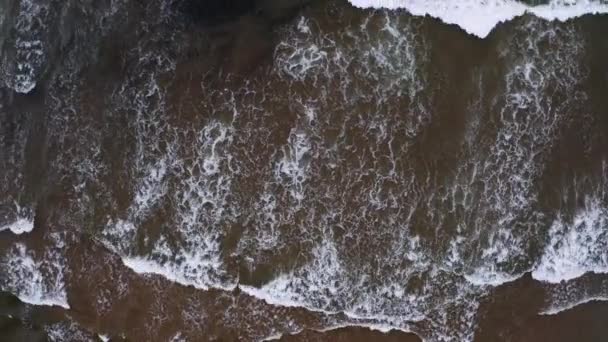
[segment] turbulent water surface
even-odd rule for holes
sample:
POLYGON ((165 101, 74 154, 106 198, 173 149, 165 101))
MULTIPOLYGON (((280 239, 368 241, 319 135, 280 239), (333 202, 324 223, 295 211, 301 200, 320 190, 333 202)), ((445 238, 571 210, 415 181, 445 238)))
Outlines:
POLYGON ((184 1, 0 0, 0 334, 9 340, 92 341, 256 341, 278 339, 286 341, 608 341, 608 194, 608 15, 606 1, 425 0, 252 1, 232 13, 224 6, 184 1))

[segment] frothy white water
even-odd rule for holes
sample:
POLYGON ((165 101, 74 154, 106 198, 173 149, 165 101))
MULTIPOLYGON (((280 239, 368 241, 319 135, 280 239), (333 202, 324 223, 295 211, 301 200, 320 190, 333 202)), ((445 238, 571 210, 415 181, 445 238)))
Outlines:
POLYGON ((61 256, 53 251, 47 251, 42 261, 35 260, 34 256, 31 252, 27 250, 25 245, 19 243, 14 245, 7 255, 0 262, 3 272, 0 276, 0 288, 14 294, 23 302, 30 304, 37 305, 60 306, 69 310, 64 282, 63 266, 61 262, 61 256))
MULTIPOLYGON (((210 257, 202 253, 183 251, 179 256, 181 262, 163 262, 147 257, 133 257, 125 256, 121 257, 123 264, 138 274, 152 274, 159 275, 169 280, 183 285, 190 286, 203 290, 207 290, 211 287, 229 291, 235 288, 237 284, 231 283, 223 283, 213 278, 213 272, 224 267, 217 256, 210 257)), ((171 250, 167 248, 162 256, 166 256, 171 255, 171 250)), ((154 254, 159 253, 155 249, 154 254)))
MULTIPOLYGON (((555 27, 535 18, 528 18, 522 27, 517 29, 510 49, 500 52, 507 67, 503 94, 488 113, 482 114, 488 122, 496 121, 496 134, 488 137, 479 132, 478 117, 468 121, 467 138, 464 142, 464 157, 470 161, 460 165, 456 182, 444 197, 451 202, 448 206, 457 216, 456 237, 452 240, 447 257, 446 266, 453 269, 462 268, 466 279, 472 284, 495 286, 512 281, 520 277, 534 266, 528 255, 534 240, 539 238, 530 234, 546 225, 543 215, 538 209, 538 182, 542 178, 544 167, 560 129, 572 114, 568 108, 583 96, 571 90, 586 77, 580 65, 583 47, 578 32, 570 28, 555 27), (572 95, 567 97, 547 96, 549 90, 572 95), (476 251, 471 261, 463 258, 472 248, 476 251), (562 40, 574 43, 563 46, 562 40), (488 138, 493 139, 493 143, 487 144, 488 138), (472 247, 471 240, 479 244, 472 247), (484 143, 475 143, 481 138, 484 143), (542 46, 551 46, 550 50, 542 46)), ((473 107, 473 111, 482 111, 473 107)))
POLYGON ((557 314, 561 312, 575 308, 577 306, 592 302, 601 301, 608 301, 608 279, 604 276, 591 276, 583 277, 557 283, 546 283, 544 287, 546 292, 544 299, 545 304, 539 314, 548 315, 557 314))
POLYGON ((554 221, 549 234, 550 240, 538 265, 532 273, 533 278, 543 282, 556 283, 577 278, 588 272, 601 273, 608 273, 608 210, 595 199, 588 199, 585 207, 577 212, 573 219, 569 222, 562 218, 558 218, 554 221))
POLYGON ((421 67, 426 49, 409 21, 386 12, 383 17, 374 15, 342 28, 322 27, 316 22, 303 17, 286 35, 275 51, 275 73, 289 85, 303 83, 314 91, 294 94, 302 108, 298 107, 298 117, 272 169, 272 173, 260 199, 257 231, 268 227, 267 234, 257 234, 256 240, 246 243, 251 264, 265 261, 257 251, 276 245, 280 248, 305 241, 304 263, 282 272, 260 287, 239 285, 242 291, 274 305, 297 307, 328 314, 342 312, 353 321, 379 321, 395 327, 400 327, 425 318, 423 311, 429 307, 431 295, 407 294, 406 283, 428 267, 426 258, 406 223, 411 208, 398 208, 404 194, 387 189, 392 183, 406 188, 413 182, 411 173, 403 169, 401 159, 410 143, 431 119, 421 102, 426 74, 421 67), (365 239, 371 244, 388 244, 387 250, 367 256, 352 251, 366 245, 365 239), (371 265, 405 265, 403 272, 388 273, 371 265), (275 227, 283 225, 289 227, 290 240, 283 242, 275 227), (410 100, 394 107, 388 102, 397 97, 410 100), (284 190, 271 192, 275 183, 281 183, 284 190), (362 102, 368 106, 370 112, 359 112, 362 102), (348 236, 334 236, 333 230, 344 232, 348 236), (383 210, 389 212, 380 218, 378 213, 383 210), (334 134, 337 141, 325 138, 334 134))
POLYGON ((43 327, 48 336, 48 340, 51 342, 80 341, 95 341, 96 339, 94 335, 76 324, 75 322, 72 321, 60 322, 43 327))
MULTIPOLYGON (((163 72, 174 71, 174 61, 161 55, 149 53, 140 58, 141 67, 146 71, 134 78, 126 81, 118 100, 124 105, 137 112, 137 116, 133 123, 136 134, 132 171, 135 176, 130 206, 123 215, 110 219, 102 234, 102 241, 110 249, 120 255, 125 265, 137 273, 161 275, 169 280, 203 289, 216 288, 229 290, 235 287, 234 275, 227 274, 222 258, 221 241, 234 214, 229 198, 232 191, 230 145, 232 141, 233 129, 230 124, 217 120, 202 120, 190 128, 174 127, 166 120, 169 116, 165 107, 165 89, 160 86, 155 73, 147 71, 150 62, 163 72), (169 202, 171 206, 158 225, 148 225, 147 221, 161 210, 169 202), (139 236, 144 236, 145 248, 139 249, 134 248, 139 236), (141 82, 143 87, 128 87, 133 82, 141 82), (148 231, 157 227, 161 230, 157 233, 148 231)), ((219 106, 215 110, 229 109, 232 94, 227 92, 224 97, 226 109, 219 106)))
POLYGON ((305 307, 313 311, 319 311, 327 313, 336 313, 330 302, 337 294, 344 292, 344 270, 340 263, 335 246, 327 240, 323 245, 315 248, 313 252, 314 258, 312 262, 295 271, 277 277, 259 289, 248 286, 241 286, 244 292, 261 299, 270 304, 292 307, 305 307))
MULTIPOLYGON (((390 325, 380 324, 375 324, 362 323, 358 324, 342 324, 332 325, 322 329, 311 329, 312 331, 316 331, 321 333, 328 332, 345 328, 356 327, 361 327, 366 328, 372 331, 377 331, 385 334, 395 330, 404 332, 405 333, 413 333, 412 331, 405 329, 398 328, 390 325)), ((272 341, 279 340, 287 334, 276 334, 265 338, 261 341, 272 341)), ((299 334, 304 330, 302 329, 289 334, 287 335, 294 336, 299 334)))
POLYGON ((16 34, 14 49, 15 49, 15 60, 13 65, 4 65, 0 66, 0 74, 6 74, 5 81, 6 85, 19 93, 28 93, 35 88, 37 80, 45 59, 45 47, 41 37, 44 31, 49 8, 49 4, 43 1, 31 0, 24 0, 19 2, 18 10, 14 25, 16 34))
POLYGON ((495 287, 501 285, 515 281, 523 276, 526 272, 521 273, 513 275, 508 273, 497 270, 495 266, 491 265, 491 266, 484 268, 475 269, 472 273, 464 275, 464 278, 470 283, 479 286, 491 286, 495 287))
POLYGON ((547 4, 532 6, 513 0, 386 0, 349 0, 354 6, 362 8, 382 8, 393 9, 404 8, 412 14, 418 16, 429 16, 437 18, 446 23, 457 25, 470 34, 483 38, 487 36, 497 24, 514 19, 516 17, 529 13, 544 19, 562 21, 588 14, 595 14, 608 13, 608 3, 600 0, 552 0, 547 4))
MULTIPOLYGON (((125 103, 135 98, 137 147, 134 154, 132 199, 128 209, 112 218, 103 233, 104 243, 121 256, 124 264, 139 274, 157 274, 175 282, 203 289, 214 288, 235 289, 239 274, 223 263, 245 260, 252 271, 269 261, 275 262, 286 249, 299 248, 296 265, 276 266, 272 279, 259 287, 239 285, 243 292, 277 306, 297 306, 324 313, 345 313, 353 324, 372 321, 400 329, 415 321, 430 325, 430 340, 472 340, 479 296, 487 285, 497 285, 518 277, 523 268, 514 264, 526 258, 527 229, 511 230, 535 201, 534 184, 543 160, 534 157, 550 149, 554 133, 561 121, 560 113, 551 110, 562 103, 544 103, 542 94, 559 80, 570 81, 556 70, 571 71, 562 65, 567 58, 579 57, 566 48, 550 54, 540 48, 571 37, 541 25, 545 22, 531 17, 529 31, 517 37, 521 48, 505 52, 508 75, 504 85, 507 94, 499 102, 496 139, 474 151, 463 189, 477 181, 488 186, 479 192, 469 191, 460 205, 463 209, 476 202, 489 207, 465 213, 475 219, 455 241, 447 270, 436 268, 437 254, 429 239, 416 232, 412 218, 421 207, 427 182, 410 169, 409 146, 432 118, 420 103, 425 94, 424 43, 404 17, 386 11, 345 29, 321 28, 304 18, 275 51, 274 81, 272 94, 304 84, 311 93, 297 94, 295 101, 305 108, 297 115, 284 111, 280 130, 286 129, 278 144, 272 143, 277 125, 268 126, 268 117, 277 120, 271 96, 254 105, 262 109, 249 113, 254 125, 242 118, 249 114, 240 104, 226 110, 218 121, 212 112, 187 127, 172 127, 162 106, 165 96, 152 75, 142 93, 126 93, 125 103), (245 226, 235 254, 224 241, 230 225, 245 226), (464 260, 468 250, 481 251, 470 260, 464 260), (407 98, 412 100, 393 106, 390 100, 407 98), (237 171, 248 166, 255 177, 237 171)), ((226 105, 243 100, 224 89, 228 96, 219 98, 226 105)), ((462 191, 454 189, 453 197, 458 200, 462 191)))
POLYGON ((30 208, 22 207, 15 201, 15 212, 14 217, 12 214, 12 222, 4 225, 0 227, 0 232, 6 230, 10 230, 14 234, 19 235, 31 232, 34 228, 34 223, 32 211, 30 208))
POLYGON ((32 231, 34 227, 34 221, 28 218, 20 217, 14 222, 0 227, 0 231, 9 230, 14 234, 19 235, 24 233, 28 233, 32 231))
MULTIPOLYGON (((592 193, 585 192, 583 205, 570 214, 558 213, 548 233, 543 253, 532 273, 532 277, 544 283, 547 290, 545 309, 540 313, 548 315, 556 314, 593 301, 608 301, 608 282, 603 274, 608 273, 608 207, 608 163, 602 162, 602 174, 600 179, 591 178, 592 193)), ((576 182, 572 185, 576 194, 580 186, 576 182)))
POLYGON ((568 218, 560 214, 554 221, 548 233, 549 240, 545 246, 544 252, 532 275, 537 280, 550 283, 559 283, 577 278, 588 272, 599 273, 608 273, 608 163, 602 162, 602 176, 596 184, 597 189, 594 194, 587 194, 584 199, 584 206, 577 209, 572 217, 568 218))
POLYGON ((277 164, 275 171, 275 177, 280 181, 286 177, 287 185, 290 189, 291 196, 298 201, 303 200, 303 183, 308 179, 307 172, 308 166, 305 158, 310 154, 311 146, 309 139, 305 132, 294 129, 290 134, 287 145, 284 149, 283 158, 277 164))
POLYGON ((608 296, 593 296, 595 297, 590 297, 577 301, 563 305, 557 305, 553 306, 546 310, 540 312, 539 315, 555 315, 565 311, 570 310, 580 305, 598 301, 608 301, 608 296))

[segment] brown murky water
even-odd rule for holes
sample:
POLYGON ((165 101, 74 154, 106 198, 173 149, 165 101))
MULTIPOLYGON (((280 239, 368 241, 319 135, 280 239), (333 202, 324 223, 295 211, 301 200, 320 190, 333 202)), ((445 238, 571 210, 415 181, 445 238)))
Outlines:
POLYGON ((300 3, 250 2, 229 17, 222 7, 187 6, 177 1, 138 1, 64 2, 25 0, 0 2, 2 60, 0 98, 0 332, 3 341, 115 341, 455 341, 603 341, 608 339, 608 153, 608 17, 593 15, 555 23, 528 14, 498 25, 484 40, 431 17, 416 17, 403 10, 361 10, 342 0, 300 3))

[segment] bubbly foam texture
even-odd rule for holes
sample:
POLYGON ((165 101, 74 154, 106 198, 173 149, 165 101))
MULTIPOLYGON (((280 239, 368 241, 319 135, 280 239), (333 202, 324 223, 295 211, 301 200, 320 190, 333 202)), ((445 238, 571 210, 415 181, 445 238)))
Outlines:
POLYGON ((543 308, 538 314, 550 315, 557 314, 566 310, 569 310, 581 305, 592 302, 608 300, 608 281, 605 277, 591 276, 576 278, 558 283, 545 283, 546 293, 544 297, 545 302, 543 308))
MULTIPOLYGON (((394 330, 398 330, 407 333, 412 333, 412 331, 402 329, 398 329, 394 327, 389 325, 377 324, 369 324, 364 323, 360 324, 342 324, 332 325, 322 329, 313 329, 314 331, 323 332, 328 332, 340 329, 352 327, 363 327, 373 331, 377 331, 383 333, 388 333, 394 330)), ((261 341, 269 341, 280 340, 285 334, 276 334, 278 335, 269 336, 261 341)), ((297 335, 304 330, 300 330, 289 334, 292 335, 297 335)))
POLYGON ((45 48, 41 37, 44 33, 45 22, 49 9, 49 5, 35 0, 24 0, 19 2, 19 8, 15 23, 16 35, 15 44, 16 58, 15 65, 6 66, 12 70, 4 70, 8 75, 5 82, 18 93, 28 93, 35 88, 38 75, 45 61, 45 48))
POLYGON ((34 221, 28 218, 23 218, 19 217, 15 222, 0 227, 0 231, 6 230, 10 230, 13 234, 19 235, 24 233, 28 233, 32 231, 34 227, 34 221))
POLYGON ((278 163, 276 167, 275 176, 279 181, 283 178, 287 178, 288 186, 291 188, 290 193, 295 200, 300 201, 303 199, 302 186, 308 177, 307 174, 308 165, 305 159, 310 152, 311 147, 309 139, 305 132, 298 132, 294 130, 291 131, 288 141, 288 145, 284 148, 283 157, 278 163))
POLYGON ((45 326, 44 329, 47 335, 50 342, 78 341, 91 341, 95 339, 94 335, 90 333, 72 321, 66 322, 60 322, 45 326))
MULTIPOLYGON (((133 89, 126 86, 122 89, 124 105, 133 107, 137 114, 134 126, 136 133, 135 159, 132 173, 136 175, 133 200, 124 217, 110 219, 103 233, 104 244, 121 256, 124 264, 135 272, 147 274, 158 274, 170 280, 204 289, 211 287, 231 290, 235 285, 234 277, 226 274, 221 258, 220 242, 224 233, 221 227, 225 219, 230 219, 231 215, 227 210, 227 197, 230 193, 231 180, 225 173, 231 158, 227 149, 231 141, 232 130, 229 125, 215 120, 203 123, 201 129, 184 130, 179 133, 166 121, 165 94, 157 83, 157 74, 143 73, 137 81, 144 83, 141 88, 133 89), (173 205, 174 212, 165 219, 172 229, 159 236, 156 241, 147 241, 148 250, 142 252, 133 249, 137 235, 148 236, 144 222, 168 199, 173 205)), ((141 56, 140 63, 144 66, 153 63, 159 66, 155 71, 169 72, 174 70, 175 64, 161 55, 149 55, 141 56)))
POLYGON ((340 263, 335 247, 329 241, 313 250, 313 261, 301 268, 289 274, 281 275, 259 289, 244 286, 240 287, 247 293, 263 299, 270 304, 298 307, 305 307, 311 310, 331 313, 336 309, 328 302, 346 291, 344 280, 344 270, 340 263))
MULTIPOLYGON (((326 314, 344 313, 352 324, 381 326, 390 329, 408 330, 413 322, 437 322, 423 335, 430 339, 449 339, 470 340, 477 302, 472 298, 482 290, 471 286, 459 276, 433 268, 430 254, 423 239, 412 231, 410 220, 421 197, 419 188, 426 186, 405 165, 410 146, 432 119, 423 90, 426 82, 425 63, 426 47, 409 21, 401 16, 386 12, 370 16, 346 28, 332 31, 302 17, 286 35, 275 51, 275 72, 286 82, 305 85, 316 90, 305 96, 296 94, 299 109, 286 144, 278 154, 279 167, 274 168, 275 180, 283 182, 288 189, 294 189, 293 180, 299 177, 304 181, 297 186, 300 196, 289 195, 292 206, 287 207, 280 193, 263 192, 259 228, 289 225, 291 240, 273 239, 260 238, 257 247, 270 241, 279 248, 296 242, 314 246, 303 253, 303 263, 279 273, 260 287, 239 285, 242 291, 273 305, 299 307, 326 314), (335 128, 336 141, 323 141, 335 128), (396 97, 404 100, 397 106, 391 103, 396 97), (355 252, 372 249, 378 252, 369 254, 355 252), (446 327, 455 325, 462 327, 456 332, 446 327), (361 104, 366 104, 370 112, 360 111, 361 104), (303 151, 301 161, 296 163, 298 151, 303 151), (356 83, 351 75, 356 69, 356 83), (415 293, 410 292, 410 287, 416 287, 415 293), (293 218, 304 216, 301 222, 293 218)), ((256 253, 250 253, 251 264, 265 260, 256 253)))
MULTIPOLYGON (((499 113, 499 120, 493 144, 486 150, 475 145, 466 146, 466 153, 470 155, 470 162, 462 165, 457 178, 461 179, 447 195, 453 202, 451 208, 466 207, 477 212, 469 218, 465 214, 463 223, 468 229, 457 229, 476 236, 462 236, 460 232, 452 242, 448 263, 457 268, 459 264, 466 270, 465 277, 473 284, 494 286, 517 279, 532 267, 527 256, 530 245, 536 237, 529 235, 530 227, 535 227, 532 231, 544 225, 542 214, 536 210, 538 193, 537 185, 547 158, 561 125, 568 120, 567 106, 579 99, 577 92, 558 101, 544 95, 550 89, 568 94, 585 77, 579 72, 582 47, 578 42, 563 48, 559 42, 563 40, 574 42, 579 41, 576 30, 568 29, 557 29, 534 18, 518 31, 514 39, 515 47, 504 53, 510 63, 504 85, 504 102, 498 102, 493 110, 499 113), (457 256, 470 246, 465 242, 480 239, 482 245, 475 265, 463 265, 457 256), (485 185, 479 193, 470 193, 470 186, 477 182, 481 182, 485 185), (550 45, 553 50, 543 50, 542 44, 550 45), (479 232, 484 232, 484 237, 479 237, 479 232)), ((470 143, 481 137, 472 136, 470 143)), ((475 125, 474 119, 470 124, 475 125)))
MULTIPOLYGON (((424 58, 425 50, 420 47, 414 32, 406 26, 401 17, 387 14, 383 16, 371 16, 357 27, 353 27, 343 31, 324 33, 305 17, 301 17, 297 25, 297 30, 292 30, 287 37, 278 44, 275 53, 274 69, 280 76, 302 82, 311 82, 314 87, 327 87, 336 82, 341 92, 341 100, 345 106, 353 105, 357 101, 373 101, 384 102, 383 96, 404 96, 409 97, 418 117, 408 123, 412 131, 416 132, 421 120, 427 113, 423 106, 423 101, 417 96, 424 86, 425 75, 420 72, 419 61, 424 58), (348 68, 359 68, 358 76, 367 81, 363 88, 368 88, 365 93, 353 83, 348 68), (382 32, 378 37, 371 36, 367 31, 372 26, 382 32), (349 39, 355 39, 361 49, 342 41, 349 39), (382 78, 375 72, 377 67, 383 70, 382 78)), ((323 103, 328 102, 326 90, 319 94, 323 103)))
MULTIPOLYGON (((219 104, 213 108, 232 120, 219 120, 210 114, 188 127, 172 126, 164 106, 165 95, 155 75, 143 72, 120 90, 124 105, 137 114, 132 127, 136 141, 133 154, 131 201, 126 211, 110 218, 101 236, 104 244, 121 256, 124 265, 139 274, 157 274, 171 281, 201 289, 217 288, 231 290, 238 286, 243 292, 277 306, 300 307, 325 314, 346 313, 348 323, 409 331, 413 322, 424 322, 431 327, 419 334, 429 340, 472 340, 479 297, 490 287, 518 278, 528 267, 516 263, 525 253, 527 236, 511 229, 536 201, 535 184, 544 159, 532 157, 550 148, 561 121, 560 103, 547 105, 541 95, 549 88, 570 89, 578 76, 579 41, 575 32, 555 30, 533 18, 516 38, 517 49, 506 53, 508 75, 504 81, 505 95, 493 110, 501 114, 492 146, 476 150, 477 126, 470 126, 468 163, 459 169, 459 179, 444 196, 455 207, 479 203, 490 206, 475 221, 460 217, 458 235, 450 243, 444 256, 414 231, 411 219, 427 200, 428 180, 420 178, 406 166, 410 146, 432 119, 425 102, 424 43, 405 19, 388 12, 373 15, 358 25, 337 31, 324 29, 302 17, 283 38, 275 51, 273 76, 286 86, 305 84, 313 93, 292 97, 294 117, 280 141, 270 143, 255 136, 269 133, 247 125, 248 114, 260 126, 265 125, 264 110, 272 110, 271 104, 260 102, 256 111, 236 102, 231 90, 218 90, 219 104), (294 267, 278 268, 270 280, 258 287, 240 284, 234 271, 228 271, 222 242, 234 222, 254 226, 239 237, 237 253, 252 270, 291 245, 302 246, 301 257, 294 267), (238 206, 240 167, 246 164, 236 146, 266 144, 270 157, 254 164, 261 185, 246 202, 247 208, 238 206), (464 258, 472 240, 482 246, 474 261, 464 258), (159 211, 163 217, 159 234, 146 231, 159 211), (576 43, 548 52, 541 49, 542 44, 554 46, 565 39, 576 43), (473 182, 484 182, 488 187, 481 193, 471 190, 473 182), (392 108, 389 99, 405 99, 392 108), (355 110, 364 103, 368 113, 355 110), (371 256, 357 250, 374 250, 371 256), (356 83, 350 75, 357 69, 356 83), (325 138, 331 128, 332 139, 325 138), (443 258, 442 266, 433 264, 443 258)), ((141 64, 156 63, 158 70, 172 72, 172 61, 144 54, 141 64)))
POLYGON ((565 311, 570 310, 578 306, 593 302, 600 301, 608 301, 608 296, 593 296, 595 297, 590 297, 569 303, 560 305, 555 305, 539 313, 541 315, 555 315, 565 311))
POLYGON ((583 207, 577 209, 573 217, 569 218, 559 214, 553 222, 548 234, 549 241, 546 243, 543 255, 532 274, 534 278, 540 281, 552 283, 559 283, 577 278, 588 272, 599 273, 608 273, 608 255, 605 250, 608 243, 608 192, 606 191, 608 183, 608 165, 605 161, 602 165, 603 177, 598 183, 596 194, 586 194, 583 207))
POLYGON ((587 199, 585 207, 578 211, 572 221, 567 221, 563 218, 559 218, 554 221, 548 235, 550 240, 541 259, 539 264, 531 274, 535 279, 546 282, 557 283, 580 277, 587 272, 602 273, 608 273, 608 256, 606 252, 606 247, 608 243, 608 210, 594 199, 587 199))
POLYGON ((58 252, 50 250, 45 253, 42 261, 37 261, 32 252, 28 251, 25 245, 17 242, 12 248, 8 254, 1 260, 0 265, 2 265, 3 273, 0 277, 0 287, 4 290, 13 293, 22 301, 29 304, 40 305, 59 306, 68 309, 67 296, 65 289, 62 259, 58 252))
POLYGON ((364 8, 380 8, 395 9, 402 8, 414 15, 419 16, 428 15, 439 19, 446 23, 457 25, 468 33, 483 38, 487 36, 497 24, 511 20, 519 16, 529 13, 547 20, 558 20, 562 21, 588 14, 597 14, 608 13, 608 3, 598 0, 552 0, 545 4, 533 6, 514 0, 457 0, 453 1, 439 0, 349 0, 354 6, 364 8))
POLYGON ((245 84, 240 90, 219 87, 210 91, 202 83, 206 112, 184 126, 171 123, 160 79, 174 71, 174 62, 160 53, 142 55, 133 79, 127 80, 119 91, 119 103, 136 114, 131 127, 135 140, 130 162, 132 178, 128 208, 110 218, 101 234, 103 243, 122 257, 123 264, 139 274, 156 274, 172 281, 202 289, 216 288, 230 290, 239 287, 243 292, 277 306, 300 307, 327 315, 345 313, 347 323, 408 330, 415 325, 424 339, 472 341, 480 297, 491 287, 515 279, 532 266, 527 256, 532 231, 543 221, 536 213, 538 177, 566 115, 561 111, 567 103, 542 98, 548 90, 569 93, 579 79, 581 39, 574 30, 557 28, 537 18, 527 18, 512 40, 514 47, 501 52, 500 65, 507 75, 500 85, 505 95, 492 103, 496 124, 485 137, 473 119, 467 129, 467 150, 454 183, 437 186, 431 178, 411 165, 412 146, 434 118, 428 108, 433 99, 427 90, 427 46, 408 16, 381 10, 343 29, 302 18, 279 33, 281 40, 275 51, 270 86, 245 84), (255 277, 259 266, 274 265, 269 280, 256 287, 239 280, 234 262, 247 267, 255 277), (446 243, 419 232, 441 226, 458 234, 446 243), (439 199, 447 204, 450 217, 433 205, 439 199), (289 95, 289 109, 279 113, 278 108, 289 95), (237 247, 229 253, 229 238, 237 238, 237 247), (150 64, 159 74, 147 72, 150 64), (465 257, 471 249, 480 253, 465 257))
POLYGON ((124 217, 110 220, 103 233, 105 244, 121 256, 124 264, 138 273, 160 275, 170 280, 203 289, 212 288, 234 289, 237 277, 226 270, 221 243, 226 233, 224 227, 236 221, 237 213, 247 217, 247 225, 256 225, 240 239, 238 251, 252 270, 267 260, 268 254, 277 253, 296 243, 306 247, 297 266, 279 273, 260 287, 237 285, 244 292, 274 305, 302 307, 327 314, 343 312, 353 321, 405 329, 413 321, 428 319, 438 323, 432 334, 448 336, 448 322, 469 328, 455 334, 464 340, 471 339, 470 318, 477 305, 475 301, 462 300, 456 316, 444 312, 454 298, 473 298, 473 293, 462 280, 453 286, 433 286, 456 280, 459 276, 429 270, 430 260, 419 237, 411 232, 407 221, 414 209, 400 209, 399 203, 411 192, 408 202, 415 203, 415 176, 402 166, 409 147, 430 120, 421 91, 425 81, 420 65, 425 49, 406 20, 388 13, 383 16, 374 16, 343 30, 322 32, 303 17, 293 31, 286 32, 275 53, 274 78, 286 85, 298 83, 314 84, 319 93, 293 97, 297 113, 291 128, 275 150, 272 146, 267 165, 252 164, 262 180, 259 193, 252 197, 251 214, 245 207, 240 213, 235 202, 233 181, 241 175, 239 169, 247 166, 246 159, 236 161, 234 145, 268 144, 262 137, 269 132, 246 125, 246 119, 255 120, 256 127, 266 124, 262 111, 237 102, 229 90, 217 91, 221 104, 217 110, 230 114, 232 121, 203 120, 199 129, 173 129, 163 121, 162 109, 147 104, 158 95, 154 103, 164 103, 153 78, 145 79, 149 95, 130 94, 138 112, 134 199, 124 217), (168 198, 175 213, 168 218, 170 230, 155 241, 149 241, 150 250, 138 251, 133 248, 139 234, 146 236, 145 222, 168 198), (368 257, 352 255, 352 242, 365 249, 368 241, 374 244, 390 244, 383 252, 368 257), (338 237, 332 232, 337 229, 370 233, 354 242, 354 236, 338 237), (408 294, 407 283, 424 282, 420 294, 408 294), (361 102, 369 104, 373 112, 360 115, 355 109, 361 102), (376 264, 385 264, 402 271, 389 274, 376 268, 376 264), (328 128, 338 130, 336 142, 325 141, 328 128), (353 83, 349 68, 360 70, 361 82, 353 83), (390 105, 388 100, 397 96, 405 100, 397 106, 390 105), (380 27, 379 36, 369 35, 371 25, 380 27), (366 178, 374 180, 363 187, 356 180, 366 178), (392 183, 404 187, 397 192, 389 189, 392 183), (373 162, 360 159, 361 153, 372 156, 373 162), (327 179, 321 176, 324 172, 334 174, 327 179), (387 216, 378 215, 384 209, 387 216))
POLYGON ((15 207, 14 214, 8 217, 13 217, 12 222, 4 225, 0 227, 0 232, 5 230, 9 230, 14 234, 19 235, 31 232, 34 228, 33 212, 30 208, 26 207, 21 207, 16 201, 13 206, 15 207))

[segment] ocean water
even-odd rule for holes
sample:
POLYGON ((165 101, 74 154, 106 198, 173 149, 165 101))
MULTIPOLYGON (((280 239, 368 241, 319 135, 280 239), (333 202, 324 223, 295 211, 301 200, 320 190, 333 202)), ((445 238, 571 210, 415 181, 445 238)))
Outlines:
POLYGON ((34 0, 0 1, 0 299, 1 335, 13 341, 38 334, 52 341, 126 340, 131 341, 370 341, 600 341, 608 338, 608 106, 608 3, 601 0, 522 2, 511 0, 472 0, 314 1, 292 8, 286 3, 252 2, 230 14, 227 8, 165 0, 142 3, 124 0, 54 2, 34 0))

